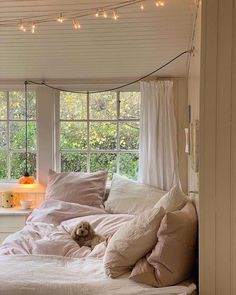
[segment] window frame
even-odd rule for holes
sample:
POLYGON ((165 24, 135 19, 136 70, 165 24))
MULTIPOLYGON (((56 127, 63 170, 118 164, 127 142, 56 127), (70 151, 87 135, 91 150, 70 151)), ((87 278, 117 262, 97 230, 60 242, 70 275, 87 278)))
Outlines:
MULTIPOLYGON (((7 105, 7 115, 6 119, 0 119, 0 123, 2 122, 6 122, 6 132, 7 144, 5 149, 0 149, 1 152, 6 152, 7 156, 7 177, 5 178, 0 178, 0 183, 14 183, 18 182, 18 179, 12 178, 11 177, 11 154, 15 152, 20 153, 25 153, 26 149, 26 148, 19 149, 13 148, 10 147, 10 123, 13 122, 25 122, 25 119, 10 119, 10 97, 9 93, 15 91, 15 92, 19 91, 24 93, 24 89, 21 85, 20 87, 1 88, 0 91, 4 93, 6 93, 7 105)), ((35 122, 36 126, 36 148, 32 150, 29 146, 28 149, 28 153, 32 153, 36 154, 36 177, 38 174, 38 137, 37 132, 38 128, 37 111, 37 94, 36 90, 33 86, 30 90, 35 92, 35 97, 36 101, 35 106, 35 115, 36 113, 35 119, 28 119, 28 122, 35 122)))
POLYGON ((129 89, 125 91, 111 91, 116 93, 116 119, 90 119, 90 115, 89 104, 90 99, 89 92, 87 92, 86 100, 87 106, 87 119, 60 119, 60 91, 57 98, 56 109, 56 125, 55 123, 56 131, 55 129, 56 135, 56 170, 61 172, 61 156, 63 153, 76 152, 74 153, 85 154, 87 157, 87 163, 86 161, 87 172, 90 172, 90 158, 91 154, 101 153, 106 154, 116 154, 116 173, 120 173, 120 155, 129 153, 132 154, 139 154, 139 149, 127 149, 129 150, 120 149, 120 129, 119 127, 121 123, 135 122, 140 123, 140 116, 138 119, 124 118, 120 118, 120 105, 121 107, 120 94, 122 92, 141 92, 137 89, 129 89), (87 123, 87 149, 66 149, 60 150, 60 128, 61 122, 83 122, 87 123), (103 123, 107 122, 108 123, 112 123, 116 124, 116 149, 108 150, 90 149, 89 139, 90 127, 91 122, 103 123))

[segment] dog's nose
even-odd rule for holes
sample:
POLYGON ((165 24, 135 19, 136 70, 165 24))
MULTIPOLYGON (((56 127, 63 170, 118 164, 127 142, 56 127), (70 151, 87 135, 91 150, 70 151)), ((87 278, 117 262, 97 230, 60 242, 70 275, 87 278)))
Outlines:
POLYGON ((84 232, 84 230, 81 230, 82 235, 84 232))

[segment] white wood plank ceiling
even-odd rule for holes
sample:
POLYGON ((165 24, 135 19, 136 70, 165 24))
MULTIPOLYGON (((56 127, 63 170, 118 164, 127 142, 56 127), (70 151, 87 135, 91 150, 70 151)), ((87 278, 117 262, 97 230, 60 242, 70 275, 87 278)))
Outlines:
MULTIPOLYGON (((108 4, 120 2, 117 0, 16 0, 0 0, 0 80, 5 81, 29 79, 43 79, 47 80, 54 79, 78 80, 127 79, 133 79, 148 73, 183 51, 190 48, 196 5, 194 0, 164 0, 166 6, 158 9, 153 0, 144 1, 145 10, 140 12, 139 5, 135 5, 118 10, 120 18, 117 22, 110 18, 104 19, 91 16, 80 19, 81 29, 74 31, 71 21, 66 21, 61 24, 55 21, 38 25, 34 35, 29 31, 21 32, 17 26, 2 26, 2 22, 11 19, 16 19, 53 13, 58 14, 65 11, 100 7, 108 4)), ((187 54, 160 72, 157 76, 168 76, 177 77, 186 75, 187 54)))

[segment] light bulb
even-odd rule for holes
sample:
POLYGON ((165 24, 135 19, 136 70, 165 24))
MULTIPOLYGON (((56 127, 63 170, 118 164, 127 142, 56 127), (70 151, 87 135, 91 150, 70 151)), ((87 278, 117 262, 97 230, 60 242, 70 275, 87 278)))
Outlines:
POLYGON ((26 29, 22 21, 22 19, 19 24, 19 28, 22 32, 26 32, 26 29))
POLYGON ((116 20, 117 20, 119 16, 118 15, 116 10, 113 10, 113 19, 116 20))
POLYGON ((34 22, 31 26, 31 33, 35 33, 35 30, 36 26, 34 22))
POLYGON ((99 17, 99 10, 97 10, 95 14, 95 17, 99 17))
POLYGON ((156 6, 159 7, 163 7, 165 5, 163 1, 155 1, 156 6))
POLYGON ((141 2, 140 6, 140 10, 144 10, 145 8, 143 3, 141 2))
POLYGON ((105 18, 109 17, 108 16, 106 11, 103 11, 103 17, 105 18))
POLYGON ((82 27, 81 26, 78 20, 73 20, 73 25, 74 29, 78 29, 82 27))
POLYGON ((60 13, 59 17, 57 19, 58 22, 63 23, 65 19, 62 13, 60 13))

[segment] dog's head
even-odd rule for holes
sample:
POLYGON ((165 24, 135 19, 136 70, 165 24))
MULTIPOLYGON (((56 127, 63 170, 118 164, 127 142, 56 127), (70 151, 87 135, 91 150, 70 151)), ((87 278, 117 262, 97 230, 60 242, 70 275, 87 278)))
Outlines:
POLYGON ((94 231, 90 224, 88 223, 90 222, 83 221, 81 222, 76 226, 76 230, 75 232, 77 237, 88 237, 92 239, 94 235, 94 231))

